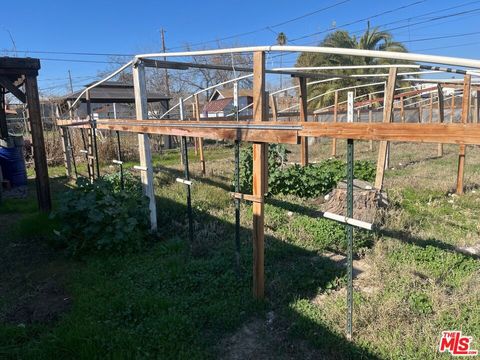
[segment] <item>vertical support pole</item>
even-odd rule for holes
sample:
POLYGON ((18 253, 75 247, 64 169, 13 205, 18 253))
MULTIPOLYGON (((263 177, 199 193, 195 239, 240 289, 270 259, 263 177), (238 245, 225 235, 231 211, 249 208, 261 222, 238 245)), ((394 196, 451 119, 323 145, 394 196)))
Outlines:
POLYGON ((480 98, 479 100, 480 92, 480 91, 475 91, 474 104, 473 123, 478 123, 479 119, 479 106, 480 98))
MULTIPOLYGON (((464 78, 463 94, 462 103, 462 113, 461 120, 464 125, 468 122, 470 109, 470 102, 471 80, 471 75, 466 74, 464 78)), ((465 160, 466 148, 465 144, 460 144, 459 151, 458 169, 457 174, 456 192, 458 195, 463 194, 464 182, 464 170, 465 160)))
MULTIPOLYGON (((263 203, 266 178, 266 162, 267 144, 263 143, 253 143, 253 195, 261 199, 261 202, 254 202, 252 206, 253 208, 253 296, 257 299, 264 299, 264 201, 263 203)), ((262 51, 256 51, 253 56, 254 72, 253 81, 253 120, 257 122, 266 121, 266 116, 267 100, 265 97, 265 53, 262 51)))
POLYGON ((404 96, 401 96, 400 99, 400 112, 401 122, 404 123, 405 123, 405 117, 404 100, 404 96))
POLYGON ((421 102, 418 107, 418 112, 419 116, 418 121, 420 123, 422 123, 423 113, 423 108, 421 102))
MULTIPOLYGON (((373 119, 372 105, 372 101, 373 97, 372 94, 369 94, 368 99, 369 97, 368 115, 368 122, 371 123, 372 123, 373 119)), ((369 147, 370 151, 373 151, 373 140, 370 140, 369 143, 369 147)))
POLYGON ((454 122, 455 110, 455 93, 453 90, 451 100, 451 107, 450 122, 452 123, 454 122))
MULTIPOLYGON (((347 274, 348 278, 347 293, 347 339, 351 341, 352 337, 353 302, 353 226, 348 224, 346 225, 347 235, 347 274)), ((354 172, 353 174, 354 166, 354 143, 353 139, 348 139, 347 144, 347 217, 353 218, 353 184, 354 172)), ((347 122, 352 123, 353 121, 353 92, 348 92, 347 122)))
MULTIPOLYGON (((300 114, 299 112, 301 122, 307 122, 308 120, 307 95, 307 88, 306 84, 307 82, 305 77, 299 77, 300 103, 300 114)), ((301 165, 304 166, 308 165, 309 161, 308 156, 308 137, 301 137, 301 165)))
MULTIPOLYGON (((444 98, 442 86, 441 84, 437 84, 438 100, 439 123, 444 123, 444 98)), ((438 145, 437 152, 437 156, 439 157, 443 156, 443 144, 439 143, 438 145)))
POLYGON ((0 138, 6 139, 8 136, 8 130, 7 125, 6 118, 5 105, 6 107, 5 98, 5 90, 4 88, 0 86, 0 138))
POLYGON ((67 178, 71 178, 72 177, 70 153, 70 148, 68 136, 68 129, 65 127, 61 126, 59 127, 62 139, 62 148, 64 159, 64 164, 67 178))
MULTIPOLYGON (((390 68, 389 73, 388 81, 386 87, 384 96, 384 100, 383 123, 389 123, 392 121, 394 98, 395 89, 395 85, 398 68, 390 68)), ((376 173, 375 186, 376 189, 381 190, 383 186, 384 174, 385 169, 387 162, 389 143, 388 141, 380 141, 376 173)))
POLYGON ((88 145, 88 151, 87 155, 88 167, 89 178, 92 183, 96 175, 95 174, 94 151, 94 140, 93 121, 93 117, 91 108, 90 93, 88 90, 86 93, 86 99, 87 113, 88 119, 90 123, 90 128, 87 129, 88 145))
MULTIPOLYGON (((189 238, 190 244, 193 244, 194 237, 193 230, 193 216, 191 202, 191 185, 185 184, 186 191, 187 197, 187 211, 189 231, 189 238)), ((187 137, 182 135, 181 139, 182 143, 184 171, 184 179, 190 182, 189 169, 188 154, 187 137)), ((183 99, 181 97, 179 100, 180 120, 185 120, 183 99)))
POLYGON ((430 94, 429 109, 429 123, 432 123, 433 119, 433 90, 430 94))
MULTIPOLYGON (((338 119, 338 100, 339 102, 338 95, 338 90, 336 90, 334 94, 334 106, 333 119, 333 123, 336 123, 338 119)), ((336 138, 332 138, 332 143, 331 156, 334 157, 336 156, 337 139, 336 138)))
POLYGON ((32 137, 34 156, 34 162, 36 177, 36 183, 37 197, 40 210, 44 212, 50 212, 51 208, 51 199, 49 183, 48 169, 46 155, 41 117, 40 104, 38 92, 38 87, 36 75, 27 74, 25 80, 25 90, 32 137))
POLYGON ((270 98, 270 106, 272 110, 272 113, 273 121, 278 121, 278 111, 276 97, 273 95, 271 95, 270 98))
MULTIPOLYGON (((241 203, 239 198, 235 198, 235 268, 238 277, 240 274, 240 259, 241 251, 240 228, 240 209, 241 203)), ((234 168, 235 184, 235 192, 240 193, 240 141, 236 138, 234 145, 235 169, 234 168)), ((239 120, 238 95, 238 91, 235 91, 234 101, 235 111, 235 116, 237 123, 239 120)))
POLYGON ((124 187, 124 182, 123 163, 123 156, 121 148, 121 144, 120 133, 119 131, 116 131, 117 147, 117 158, 119 162, 120 174, 121 188, 123 191, 124 187))
MULTIPOLYGON (((157 217, 155 197, 153 183, 153 171, 151 154, 150 139, 148 134, 138 134, 140 165, 147 170, 141 172, 141 179, 145 195, 149 198, 150 222, 152 231, 157 231, 157 217)), ((133 75, 135 100, 136 116, 138 120, 148 120, 147 95, 144 64, 140 61, 137 61, 133 66, 133 75)))
MULTIPOLYGON (((204 176, 206 173, 205 161, 203 147, 203 138, 199 137, 197 141, 199 150, 202 173, 204 176)), ((195 103, 196 117, 197 121, 201 121, 200 109, 200 105, 198 95, 196 94, 194 95, 195 103)))

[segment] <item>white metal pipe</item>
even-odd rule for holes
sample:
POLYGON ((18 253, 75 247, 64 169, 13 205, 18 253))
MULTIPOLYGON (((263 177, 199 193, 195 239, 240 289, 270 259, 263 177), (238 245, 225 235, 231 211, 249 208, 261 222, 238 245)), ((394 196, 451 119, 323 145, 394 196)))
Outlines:
POLYGON ((294 52, 317 53, 331 54, 364 57, 399 60, 438 64, 450 65, 480 69, 480 60, 442 56, 421 54, 386 51, 340 48, 328 47, 307 46, 273 45, 271 46, 259 46, 219 49, 181 52, 140 54, 135 57, 138 58, 171 57, 177 57, 200 56, 261 51, 272 52, 270 51, 281 52, 294 52))
POLYGON ((301 67, 288 67, 274 68, 271 70, 280 71, 299 71, 322 70, 342 70, 361 69, 365 69, 388 68, 420 68, 420 65, 414 64, 384 64, 380 65, 356 65, 334 66, 323 66, 301 67))
POLYGON ((88 91, 112 78, 127 68, 133 63, 133 60, 127 63, 103 79, 99 81, 84 89, 77 98, 71 105, 68 110, 69 110, 73 109, 83 95, 88 91))
POLYGON ((372 230, 373 224, 363 221, 345 216, 329 212, 323 212, 322 215, 325 218, 354 226, 368 230, 372 230))

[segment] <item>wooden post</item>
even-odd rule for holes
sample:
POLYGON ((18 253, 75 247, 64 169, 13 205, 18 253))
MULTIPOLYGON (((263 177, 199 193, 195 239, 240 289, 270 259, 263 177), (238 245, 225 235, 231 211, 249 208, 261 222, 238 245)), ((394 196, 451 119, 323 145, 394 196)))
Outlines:
POLYGON ((400 112, 401 122, 404 123, 405 123, 405 115, 404 102, 404 98, 402 95, 400 98, 400 112))
POLYGON ((479 119, 479 104, 480 98, 479 100, 480 92, 480 91, 476 91, 475 93, 474 102, 474 107, 473 112, 474 110, 473 117, 473 123, 478 123, 479 119))
POLYGON ((419 121, 417 122, 422 123, 423 113, 423 108, 421 103, 420 103, 418 108, 419 120, 419 121))
MULTIPOLYGON (((152 231, 157 231, 157 217, 156 206, 153 182, 153 169, 151 155, 150 139, 148 134, 143 134, 139 133, 138 136, 140 166, 147 170, 141 170, 141 179, 145 195, 149 198, 150 222, 152 231)), ((145 71, 143 63, 141 61, 137 61, 133 66, 133 75, 135 100, 136 116, 138 120, 144 120, 148 119, 147 94, 145 78, 145 71)))
MULTIPOLYGON (((92 125, 87 130, 87 146, 88 144, 87 152, 88 150, 87 157, 87 162, 89 177, 89 181, 93 182, 95 175, 94 149, 94 131, 92 125)), ((91 108, 90 93, 87 89, 86 96, 86 102, 88 119, 90 122, 93 120, 93 116, 91 108)))
MULTIPOLYGON (((266 157, 268 144, 262 143, 253 143, 253 195, 261 199, 261 202, 253 202, 253 296, 257 299, 264 299, 264 201, 263 203, 267 169, 266 157)), ((265 52, 255 52, 253 56, 254 67, 253 88, 253 121, 266 121, 267 107, 267 100, 265 97, 265 52)))
MULTIPOLYGON (((373 119, 372 104, 372 98, 373 98, 372 94, 369 94, 369 100, 370 102, 368 108, 368 122, 371 123, 372 123, 373 119)), ((373 142, 371 139, 369 142, 369 147, 370 151, 373 151, 373 142)), ((338 101, 338 98, 337 99, 338 101)))
POLYGON ((48 170, 41 117, 40 104, 38 92, 38 87, 36 75, 27 74, 25 80, 25 91, 32 137, 35 170, 36 176, 36 183, 37 197, 40 210, 44 212, 50 212, 51 208, 51 197, 50 192, 48 170))
MULTIPOLYGON (((334 106, 333 119, 333 123, 336 123, 338 120, 338 90, 336 90, 334 94, 334 106)), ((334 157, 336 156, 337 139, 336 138, 332 138, 332 143, 331 156, 334 157)))
MULTIPOLYGON (((439 123, 444 123, 444 99, 442 85, 438 83, 437 87, 438 97, 438 107, 439 119, 439 123)), ((443 156, 443 144, 439 143, 438 145, 437 154, 439 157, 443 156)))
POLYGON ((276 99, 274 95, 271 95, 270 98, 270 106, 272 110, 272 113, 273 121, 278 121, 278 114, 277 103, 276 99))
POLYGON ((72 177, 71 168, 70 147, 69 141, 68 138, 68 130, 64 127, 60 126, 60 132, 62 139, 62 149, 64 157, 64 164, 67 178, 71 178, 72 177))
POLYGON ((0 138, 6 139, 8 136, 8 131, 6 119, 5 105, 5 90, 1 85, 0 88, 0 138))
MULTIPOLYGON (((204 175, 206 174, 206 170, 205 163, 203 147, 203 138, 198 137, 197 142, 200 156, 201 168, 204 175)), ((194 95, 195 102, 195 106, 196 114, 195 114, 197 121, 201 121, 200 109, 200 105, 199 101, 198 94, 194 95)))
MULTIPOLYGON (((471 75, 465 75, 464 80, 463 92, 462 105, 462 113, 461 120, 464 125, 468 122, 470 109, 470 102, 471 80, 471 75)), ((466 146, 462 143, 459 148, 459 155, 457 176, 456 191, 457 194, 463 194, 464 182, 464 168, 465 162, 466 146)))
POLYGON ((432 123, 433 119, 433 92, 431 92, 430 95, 429 110, 430 108, 429 115, 429 123, 432 123))
MULTIPOLYGON (((384 96, 384 101, 383 122, 388 123, 392 122, 393 109, 394 101, 395 85, 397 74, 398 68, 390 68, 387 83, 384 96)), ((381 190, 383 186, 384 174, 385 169, 387 162, 388 151, 389 143, 388 141, 380 141, 377 165, 375 184, 375 189, 381 190)))
MULTIPOLYGON (((308 122, 307 93, 307 79, 304 77, 299 77, 300 102, 299 111, 299 120, 302 122, 308 122)), ((309 161, 308 156, 308 137, 301 137, 301 165, 304 166, 308 165, 309 161)))
POLYGON ((455 108, 455 92, 453 91, 451 99, 451 107, 450 122, 452 123, 454 122, 455 108))

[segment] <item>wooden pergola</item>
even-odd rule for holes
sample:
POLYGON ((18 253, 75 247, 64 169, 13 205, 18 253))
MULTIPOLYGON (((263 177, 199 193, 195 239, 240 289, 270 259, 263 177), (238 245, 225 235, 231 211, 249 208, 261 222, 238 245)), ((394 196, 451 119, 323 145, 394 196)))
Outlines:
POLYGON ((32 58, 22 58, 0 57, 0 136, 1 140, 7 143, 9 137, 6 119, 5 106, 6 108, 5 96, 8 92, 23 103, 27 105, 28 115, 31 130, 33 147, 34 162, 36 177, 36 188, 38 204, 41 211, 48 212, 51 210, 51 201, 47 163, 44 140, 37 80, 38 72, 40 68, 40 60, 32 58))

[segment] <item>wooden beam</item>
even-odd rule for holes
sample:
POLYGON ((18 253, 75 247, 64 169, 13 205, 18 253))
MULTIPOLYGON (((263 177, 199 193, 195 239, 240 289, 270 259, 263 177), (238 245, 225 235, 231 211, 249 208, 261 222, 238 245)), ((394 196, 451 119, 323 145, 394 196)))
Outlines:
MULTIPOLYGON (((333 123, 337 123, 338 119, 338 104, 339 100, 338 95, 338 90, 336 90, 334 94, 334 106, 333 119, 333 123)), ((336 156, 337 140, 338 139, 334 138, 333 137, 332 142, 331 156, 334 157, 336 156)))
POLYGON ((404 96, 401 96, 400 99, 400 112, 401 122, 404 123, 405 123, 405 117, 404 100, 404 96))
MULTIPOLYGON (((139 133, 138 137, 140 166, 146 168, 146 171, 141 171, 141 179, 145 195, 149 198, 150 221, 151 231, 157 231, 157 215, 153 179, 153 168, 151 155, 150 138, 147 133, 139 133)), ((139 61, 133 65, 133 74, 136 115, 139 120, 148 119, 147 94, 145 75, 145 71, 143 63, 139 61)))
POLYGON ((25 89, 29 120, 31 128, 32 140, 33 146, 34 162, 36 177, 36 187, 38 204, 41 211, 46 212, 51 212, 51 200, 46 152, 45 148, 39 97, 37 79, 35 75, 26 75, 25 82, 25 89))
POLYGON ((429 110, 429 123, 432 123, 433 121, 433 93, 434 92, 430 93, 429 110))
POLYGON ((230 194, 233 198, 247 201, 259 203, 261 203, 265 200, 261 197, 258 197, 253 195, 240 193, 234 192, 230 193, 230 194))
MULTIPOLYGON (((462 103, 462 114, 461 121, 464 125, 468 123, 470 108, 471 77, 471 75, 465 75, 464 80, 463 94, 462 103)), ((461 144, 459 148, 459 155, 457 175, 456 190, 456 194, 463 194, 464 190, 464 170, 465 160, 466 148, 465 144, 461 144)))
MULTIPOLYGON (((308 122, 308 114, 307 83, 307 79, 303 77, 299 77, 299 92, 300 96, 299 101, 299 107, 300 113, 299 120, 302 122, 308 122)), ((306 166, 309 162, 308 155, 308 138, 302 136, 301 141, 301 157, 300 162, 302 166, 306 166)))
MULTIPOLYGON (((206 173, 205 161, 203 147, 203 138, 198 136, 197 141, 199 150, 202 173, 205 175, 206 173)), ((200 104, 198 96, 198 94, 195 94, 194 98, 195 102, 196 117, 197 121, 201 121, 200 108, 200 104)))
MULTIPOLYGON (((254 202, 253 205, 253 296, 257 299, 264 299, 264 202, 254 202)), ((266 115, 268 110, 267 103, 265 96, 265 52, 255 52, 253 56, 254 65, 253 88, 253 118, 254 122, 262 122, 266 120, 266 115)), ((253 143, 253 196, 263 200, 266 187, 268 169, 266 159, 267 148, 268 144, 262 143, 253 143)))
POLYGON ((23 103, 26 103, 26 97, 24 93, 17 87, 6 77, 2 76, 0 76, 0 85, 6 89, 19 100, 23 103))
POLYGON ((88 89, 85 96, 86 100, 87 114, 88 118, 87 139, 87 162, 89 178, 90 181, 93 182, 95 175, 95 166, 94 145, 94 135, 95 137, 94 131, 91 125, 91 121, 93 120, 93 115, 91 107, 90 93, 88 89))
POLYGON ((368 140, 381 141, 406 142, 436 143, 451 144, 468 144, 466 145, 480 144, 480 124, 440 124, 436 123, 430 124, 406 123, 370 123, 339 123, 335 124, 329 123, 308 123, 303 125, 303 129, 298 132, 300 136, 322 137, 342 139, 368 140))
POLYGON ((479 115, 480 105, 479 107, 480 99, 480 91, 475 91, 474 103, 473 110, 474 111, 473 116, 473 121, 474 123, 478 123, 479 121, 479 115))
MULTIPOLYGON (((395 86, 398 68, 390 68, 386 87, 385 92, 385 96, 383 118, 383 123, 391 123, 393 116, 393 109, 395 90, 395 86)), ((375 188, 381 190, 383 186, 384 174, 385 168, 387 165, 387 161, 389 144, 388 141, 381 141, 379 147, 379 152, 378 157, 375 184, 375 188)))
MULTIPOLYGON (((439 84, 437 85, 438 101, 439 124, 440 123, 444 123, 444 98, 442 86, 443 85, 439 84)), ((443 144, 439 142, 437 149, 437 156, 441 157, 442 155, 443 157, 443 144)))

